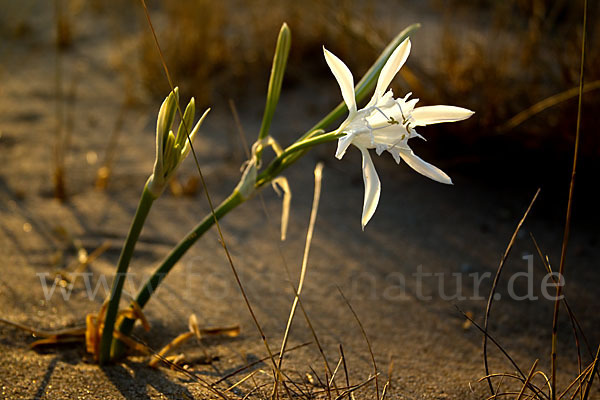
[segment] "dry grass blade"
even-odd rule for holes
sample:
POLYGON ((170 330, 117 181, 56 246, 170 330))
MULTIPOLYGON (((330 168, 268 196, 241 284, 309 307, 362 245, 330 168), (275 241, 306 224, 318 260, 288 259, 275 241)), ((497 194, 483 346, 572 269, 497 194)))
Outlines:
POLYGON ((295 399, 299 397, 298 393, 297 393, 290 389, 285 380, 282 380, 281 382, 283 387, 285 390, 289 399, 291 400, 295 399))
MULTIPOLYGON (((234 376, 248 369, 265 361, 269 360, 270 357, 264 357, 260 359, 252 362, 228 374, 216 381, 213 385, 217 385, 234 376)), ((286 350, 286 353, 289 353, 293 351, 301 348, 311 344, 311 342, 307 342, 302 344, 298 345, 286 350)), ((277 352, 274 356, 278 356, 277 352)))
MULTIPOLYGON (((518 393, 520 392, 510 391, 508 392, 497 393, 494 395, 490 396, 485 399, 488 400, 495 400, 500 397, 502 396, 506 397, 516 395, 520 394, 518 393)), ((536 397, 533 395, 527 395, 526 394, 525 399, 533 399, 536 397)))
POLYGON ((258 371, 258 370, 252 372, 225 390, 225 392, 228 392, 232 390, 240 385, 249 379, 251 379, 258 371))
MULTIPOLYGON (((457 310, 477 328, 481 332, 498 348, 517 371, 520 376, 520 378, 515 375, 515 377, 523 382, 526 380, 526 376, 512 357, 508 353, 500 343, 483 328, 457 306, 456 305, 457 310)), ((538 388, 531 384, 527 385, 535 392, 537 397, 541 399, 540 395, 543 395, 546 399, 550 398, 538 388)), ((481 381, 486 380, 491 386, 491 377, 498 376, 511 376, 507 374, 488 374, 479 380, 481 381)), ((493 395, 490 397, 493 398, 493 395)))
POLYGON ((333 383, 334 384, 337 373, 342 363, 343 359, 341 356, 340 358, 336 366, 336 367, 331 375, 331 377, 328 382, 328 387, 331 387, 333 383))
POLYGON ((335 400, 340 400, 347 396, 349 397, 350 399, 353 392, 363 387, 368 384, 373 380, 377 380, 378 376, 378 374, 376 375, 371 377, 363 382, 348 389, 335 398, 335 400))
MULTIPOLYGON (((151 352, 147 346, 138 342, 116 330, 115 330, 113 334, 116 338, 124 343, 131 349, 140 353, 145 354, 151 354, 151 352)), ((158 360, 168 360, 164 357, 156 352, 155 356, 161 358, 158 360)), ((152 366, 154 365, 149 365, 152 366)))
POLYGON ((586 400, 590 397, 589 396, 593 382, 595 373, 597 371, 598 367, 598 363, 600 356, 600 346, 598 346, 598 348, 595 359, 593 363, 592 371, 590 371, 588 381, 585 388, 585 393, 582 400, 586 400))
POLYGON ((382 390, 382 394, 381 399, 384 400, 385 400, 387 393, 388 388, 390 385, 390 380, 388 379, 384 385, 383 389, 382 390))
POLYGON ((225 400, 230 400, 226 394, 220 390, 214 387, 214 384, 209 384, 206 380, 189 370, 173 362, 167 358, 159 354, 143 341, 139 338, 132 335, 130 336, 125 335, 115 330, 115 335, 120 334, 119 340, 123 340, 123 338, 127 338, 131 343, 135 343, 139 346, 141 346, 154 357, 158 357, 161 361, 169 366, 172 370, 183 373, 185 375, 201 384, 205 388, 225 400))
POLYGON ((235 124, 236 128, 238 131, 242 145, 243 150, 245 153, 247 160, 251 159, 250 147, 247 141, 245 133, 243 129, 235 103, 232 99, 229 99, 229 104, 235 124))
POLYGON ((543 379, 549 390, 548 394, 549 392, 550 394, 551 386, 550 381, 548 377, 543 371, 539 370, 535 372, 534 373, 532 376, 532 380, 536 375, 540 375, 543 379))
MULTIPOLYGON (((593 362, 589 365, 582 371, 579 374, 563 391, 557 398, 559 400, 566 396, 567 394, 572 388, 575 384, 581 382, 581 380, 585 381, 585 378, 593 367, 594 363, 593 362)), ((583 386, 580 384, 576 392, 575 393, 579 392, 583 394, 583 386)))
POLYGON ((17 328, 30 333, 35 336, 48 338, 50 337, 64 335, 83 335, 85 332, 85 326, 80 326, 58 330, 48 331, 42 330, 27 326, 23 324, 0 318, 0 322, 17 328))
MULTIPOLYGON (((559 269, 559 277, 564 275, 564 270, 566 261, 567 247, 569 241, 574 189, 579 149, 582 106, 582 101, 584 77, 585 52, 587 16, 587 0, 584 0, 583 24, 582 29, 581 57, 579 83, 579 90, 578 107, 574 151, 571 178, 569 186, 569 194, 567 206, 564 231, 559 269)), ((554 305, 554 309, 552 325, 552 342, 551 367, 552 400, 555 400, 556 392, 556 362, 557 354, 558 320, 560 305, 560 299, 563 287, 562 285, 556 285, 556 297, 554 305)))
MULTIPOLYGON (((312 335, 319 352, 324 363, 326 374, 333 375, 323 348, 317 334, 300 297, 298 297, 298 304, 303 314, 306 323, 312 335)), ((292 291, 296 291, 291 282, 292 280, 285 256, 284 256, 280 241, 275 238, 274 242, 278 243, 278 251, 281 258, 283 267, 291 286, 292 291)), ((265 204, 262 193, 259 193, 263 210, 268 222, 271 223, 271 219, 265 204)), ((336 392, 336 395, 339 395, 339 391, 334 380, 333 383, 333 387, 336 392)))
MULTIPOLYGON (((484 332, 483 345, 483 356, 485 372, 486 376, 490 374, 488 362, 487 347, 488 336, 487 334, 490 315, 495 293, 503 267, 512 249, 513 245, 522 226, 533 206, 540 192, 539 188, 535 194, 523 216, 517 226, 502 257, 493 282, 488 299, 486 308, 483 331, 484 332)), ((488 379, 488 385, 492 395, 495 393, 490 379, 488 379)), ((473 322, 472 319, 467 317, 467 318, 473 322)))
POLYGON ((500 379, 496 388, 496 392, 493 396, 493 399, 496 400, 500 392, 500 388, 501 388, 504 381, 505 376, 502 376, 500 379))
MULTIPOLYGON (((582 369, 582 365, 581 348, 578 330, 585 343, 590 357, 594 357, 591 347, 587 338, 567 299, 566 295, 563 294, 562 302, 563 302, 567 311, 571 324, 577 351, 578 363, 578 370, 581 377, 580 386, 583 384, 582 369)), ((544 257, 543 253, 534 236, 530 232, 530 237, 531 237, 537 252, 548 274, 551 278, 555 286, 557 283, 548 259, 544 257)), ((581 394, 584 391, 580 388, 581 394)))
POLYGON ((225 327, 205 328, 201 328, 199 331, 202 337, 203 336, 220 335, 230 337, 236 337, 240 335, 241 329, 240 327, 236 325, 237 326, 225 327))
MULTIPOLYGON (((321 380, 318 374, 313 368, 313 367, 309 365, 309 369, 310 369, 314 376, 314 378, 316 378, 318 382, 318 385, 323 388, 326 388, 326 386, 321 380)), ((314 383, 313 384, 314 386, 314 383)))
POLYGON ((43 339, 37 340, 29 345, 33 349, 47 345, 53 345, 62 344, 75 343, 84 342, 84 338, 81 336, 75 336, 67 335, 65 336, 56 336, 50 337, 43 339))
MULTIPOLYGON (((307 324, 315 341, 315 343, 324 362, 325 370, 328 373, 333 376, 327 359, 322 346, 320 342, 308 315, 305 309, 301 300, 299 300, 299 304, 305 318, 307 324)), ((336 395, 339 395, 339 390, 334 379, 333 383, 333 387, 336 392, 336 395)))
POLYGON ((482 377, 477 380, 478 383, 482 382, 488 378, 494 378, 498 377, 503 378, 509 378, 517 380, 522 383, 523 381, 524 383, 524 378, 518 375, 507 373, 494 373, 489 375, 482 377))
POLYGON ((388 378, 386 382, 382 391, 382 393, 381 400, 385 400, 385 398, 387 394, 387 389, 391 388, 391 384, 393 369, 394 365, 393 360, 391 355, 390 354, 390 359, 388 371, 388 378))
POLYGON ((533 365, 528 374, 526 379, 516 400, 520 400, 523 398, 526 389, 533 376, 538 364, 539 360, 536 360, 533 365))
MULTIPOLYGON (((314 193, 312 207, 305 245, 300 277, 294 300, 292 305, 282 343, 277 366, 277 370, 281 371, 285 350, 288 340, 291 327, 295 313, 302 290, 306 274, 308 263, 308 259, 314 231, 320 198, 322 177, 323 163, 318 163, 314 171, 314 193)), ((274 386, 274 393, 276 392, 277 386, 277 382, 280 377, 278 376, 274 386)))
POLYGON ((72 243, 77 248, 78 256, 76 261, 64 270, 58 271, 56 273, 56 277, 61 280, 71 283, 75 281, 73 274, 81 273, 94 261, 110 248, 111 244, 110 240, 106 240, 98 247, 88 254, 86 250, 82 246, 78 246, 77 240, 72 243))
MULTIPOLYGON (((549 97, 520 112, 511 118, 498 129, 499 133, 504 133, 516 127, 537 114, 549 108, 573 98, 579 95, 579 87, 575 87, 549 97)), ((585 84, 582 92, 585 93, 595 90, 600 89, 600 79, 592 82, 585 84)))
POLYGON ((162 359, 166 358, 166 354, 174 349, 184 343, 191 338, 196 335, 192 332, 186 332, 179 335, 169 343, 160 350, 153 358, 149 363, 149 367, 156 367, 162 359))
POLYGON ((375 385, 376 391, 376 396, 377 400, 379 400, 379 394, 378 375, 379 375, 376 362, 370 341, 367 335, 363 325, 359 318, 357 314, 348 300, 343 293, 340 287, 337 287, 342 297, 352 313, 360 329, 364 339, 368 347, 369 352, 371 357, 372 365, 373 363, 375 385))
POLYGON ((327 393, 328 399, 331 400, 331 391, 329 383, 329 376, 326 370, 325 372, 325 380, 327 383, 326 389, 327 393))
POLYGON ((133 315, 128 316, 128 318, 133 319, 139 319, 145 331, 149 331, 150 329, 150 324, 139 305, 136 301, 132 300, 130 303, 132 308, 125 310, 124 313, 129 313, 133 315))
MULTIPOLYGON (((289 382, 297 389, 304 398, 309 399, 310 399, 310 397, 290 376, 283 371, 281 371, 283 375, 287 380, 289 382)), ((285 385, 285 382, 281 382, 284 383, 285 385)))
MULTIPOLYGON (((333 375, 324 351, 317 334, 300 297, 298 297, 298 303, 317 347, 324 363, 325 370, 328 374, 333 375)), ((242 124, 241 124, 235 103, 230 98, 229 104, 240 139, 247 158, 250 159, 250 150, 242 124)), ((292 290, 296 291, 292 284, 292 280, 288 265, 279 240, 275 239, 274 242, 278 244, 277 248, 280 257, 282 261, 282 265, 290 283, 292 290)), ((262 209, 269 224, 274 226, 266 205, 262 192, 258 192, 261 203, 262 209)), ((339 391, 334 380, 333 385, 337 395, 339 395, 339 391)))
POLYGON ((257 385, 242 398, 242 400, 246 400, 247 399, 253 394, 258 391, 263 387, 267 386, 268 384, 266 383, 259 386, 257 385))
POLYGON ((62 51, 60 43, 61 33, 64 23, 61 0, 54 0, 54 13, 56 33, 54 84, 55 96, 55 103, 54 160, 53 182, 54 184, 54 197, 63 202, 67 200, 64 175, 65 142, 64 137, 64 106, 62 86, 62 51))
POLYGON ((99 357, 100 344, 101 338, 104 328, 104 323, 108 305, 108 301, 105 301, 101 307, 97 315, 95 314, 88 314, 86 317, 86 330, 85 335, 87 352, 93 354, 95 360, 97 361, 99 357))
MULTIPOLYGON (((341 359, 343 363, 344 370, 346 382, 346 386, 349 387, 350 387, 349 376, 347 367, 346 360, 343 350, 343 347, 341 343, 339 346, 339 347, 341 358, 341 359)), ((352 400, 350 394, 348 394, 348 400, 352 400)))

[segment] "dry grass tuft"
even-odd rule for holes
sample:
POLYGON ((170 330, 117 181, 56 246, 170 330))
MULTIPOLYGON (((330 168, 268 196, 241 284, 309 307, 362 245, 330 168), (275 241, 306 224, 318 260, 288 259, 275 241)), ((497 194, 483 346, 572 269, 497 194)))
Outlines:
MULTIPOLYGON (((320 1, 312 0, 300 3, 289 0, 274 3, 263 0, 255 0, 241 3, 236 1, 185 0, 170 2, 162 0, 157 6, 162 13, 162 20, 157 21, 157 32, 165 52, 165 58, 175 79, 181 86, 193 91, 200 104, 239 97, 249 90, 262 93, 270 70, 275 37, 272 32, 277 32, 283 21, 287 22, 293 29, 293 44, 286 82, 306 78, 307 70, 314 67, 322 57, 321 46, 325 43, 351 64, 373 59, 377 52, 373 43, 381 44, 381 32, 358 22, 357 15, 361 15, 361 20, 367 20, 372 2, 344 1, 342 7, 334 0, 320 1)), ((161 66, 157 61, 156 48, 149 35, 142 34, 140 45, 140 73, 146 88, 156 97, 168 91, 161 66)))
MULTIPOLYGON (((477 110, 477 118, 469 123, 477 125, 478 136, 513 135, 519 147, 551 150, 557 153, 573 147, 572 127, 578 104, 572 95, 545 111, 529 115, 531 119, 512 129, 499 129, 507 121, 520 112, 549 97, 577 87, 579 76, 579 59, 581 36, 581 16, 583 11, 581 2, 535 0, 531 1, 513 0, 500 2, 481 0, 476 4, 454 1, 437 4, 439 11, 446 13, 447 22, 434 69, 417 74, 432 83, 421 96, 424 100, 438 102, 453 99, 461 99, 461 105, 477 110), (468 32, 454 20, 477 16, 473 23, 475 31, 468 32), (476 27, 487 23, 487 27, 476 27)), ((600 79, 600 25, 589 25, 585 70, 588 83, 600 79)), ((599 155, 600 142, 599 138, 588 138, 588 146, 582 151, 584 156, 599 155)), ((454 138, 459 137, 463 143, 474 143, 473 135, 462 127, 452 132, 454 138)), ((585 103, 592 109, 600 103, 600 91, 590 91, 585 103)), ((600 5, 591 3, 587 14, 592 21, 600 17, 600 5)), ((589 114, 582 122, 583 127, 594 127, 598 121, 596 116, 589 114)))

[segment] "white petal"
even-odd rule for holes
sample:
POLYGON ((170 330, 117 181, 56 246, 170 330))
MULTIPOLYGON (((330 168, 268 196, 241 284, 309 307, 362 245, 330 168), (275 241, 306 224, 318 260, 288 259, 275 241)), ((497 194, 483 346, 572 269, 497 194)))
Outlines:
POLYGON ((375 145, 376 153, 379 157, 386 149, 387 151, 388 147, 386 144, 379 143, 376 143, 375 145))
POLYGON ((373 215, 377 207, 380 197, 381 185, 376 171, 373 162, 367 149, 360 148, 362 155, 362 160, 363 176, 365 189, 362 218, 361 221, 363 230, 373 215))
POLYGON ((453 122, 463 120, 468 118, 475 113, 474 112, 464 108, 452 106, 440 105, 433 106, 426 106, 415 108, 412 112, 413 126, 423 126, 431 124, 447 122, 453 122))
POLYGON ((383 95, 386 90, 395 76, 406 61, 406 60, 409 55, 411 47, 411 43, 409 38, 407 38, 396 48, 383 67, 379 76, 375 92, 379 98, 383 95))
POLYGON ((357 109, 354 88, 354 82, 352 74, 346 65, 336 56, 323 47, 324 55, 327 63, 339 84, 343 98, 347 106, 350 114, 356 113, 357 109))
POLYGON ((412 168, 416 171, 429 178, 438 182, 448 184, 452 184, 451 178, 438 168, 426 162, 414 154, 415 153, 411 150, 400 149, 399 152, 400 157, 412 168))
POLYGON ((405 101, 403 105, 402 102, 398 101, 397 104, 401 107, 402 111, 407 118, 410 116, 413 111, 415 107, 415 106, 419 100, 418 98, 415 98, 408 101, 405 101))
POLYGON ((335 156, 336 158, 341 159, 344 155, 347 149, 350 145, 351 144, 354 137, 354 135, 352 134, 347 134, 346 136, 342 136, 342 137, 338 139, 338 144, 335 156))
POLYGON ((392 148, 387 151, 393 156, 393 157, 397 164, 400 164, 401 159, 399 154, 400 150, 396 148, 392 148))

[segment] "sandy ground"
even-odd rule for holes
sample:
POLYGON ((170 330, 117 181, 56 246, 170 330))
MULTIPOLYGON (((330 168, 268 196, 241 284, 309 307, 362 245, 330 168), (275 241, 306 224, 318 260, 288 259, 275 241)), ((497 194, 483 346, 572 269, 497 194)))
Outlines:
MULTIPOLYGON (((465 329, 455 304, 481 321, 486 302, 478 297, 469 274, 494 272, 515 226, 537 188, 513 189, 475 183, 471 178, 453 174, 455 186, 441 186, 384 157, 375 160, 384 186, 378 212, 363 233, 359 227, 363 192, 359 155, 353 150, 341 162, 333 159, 333 146, 316 149, 286 173, 294 193, 288 241, 278 243, 280 201, 268 187, 263 192, 270 223, 266 219, 258 196, 237 209, 223 221, 224 234, 247 293, 272 348, 278 349, 293 297, 279 250, 297 282, 312 195, 312 169, 317 160, 325 160, 323 193, 302 301, 333 366, 337 361, 342 343, 353 385, 367 379, 372 370, 368 350, 356 322, 338 292, 337 286, 347 295, 368 333, 384 382, 392 358, 393 372, 388 399, 485 399, 485 386, 476 382, 483 374, 480 333, 473 327, 465 329), (456 299, 457 275, 462 281, 461 293, 470 299, 456 299), (417 272, 431 273, 418 284, 417 272)), ((53 285, 44 275, 54 273, 57 251, 64 255, 63 265, 76 257, 55 231, 65 229, 89 251, 110 240, 113 246, 90 266, 93 287, 113 273, 121 245, 154 158, 153 118, 155 106, 135 108, 127 113, 113 174, 107 192, 93 190, 97 164, 94 153, 101 159, 120 107, 122 84, 111 69, 109 43, 97 36, 86 36, 86 44, 63 55, 65 86, 78 79, 72 113, 73 131, 66 163, 66 178, 69 201, 63 204, 52 198, 51 170, 54 125, 53 49, 43 35, 20 42, 4 43, 0 95, 0 254, 4 261, 0 284, 2 318, 47 330, 82 324, 87 313, 98 311, 105 291, 91 299, 81 278, 66 301, 59 287, 48 300, 42 284, 53 285)), ((135 331, 155 350, 186 329, 188 316, 195 312, 202 326, 240 325, 243 333, 235 339, 212 339, 201 345, 214 359, 210 366, 202 362, 198 344, 185 347, 191 370, 209 382, 267 354, 238 291, 215 232, 211 230, 180 262, 145 309, 152 325, 152 332, 135 331)), ((2 398, 169 399, 215 397, 199 383, 180 373, 147 367, 145 357, 132 357, 119 364, 99 369, 79 344, 33 351, 27 346, 35 339, 20 330, 0 324, 0 391, 2 398)), ((527 371, 538 357, 541 368, 548 370, 551 311, 551 301, 513 301, 506 296, 510 275, 528 268, 522 257, 536 252, 527 232, 533 232, 556 266, 560 248, 561 220, 533 212, 517 240, 499 289, 504 298, 494 303, 491 331, 527 371)), ((155 203, 136 250, 127 289, 132 292, 167 252, 208 210, 203 192, 188 198, 166 194, 155 203)), ((598 233, 576 229, 572 239, 566 291, 592 346, 600 340, 597 291, 598 233)), ((222 200, 235 185, 241 160, 232 160, 231 154, 240 150, 230 139, 236 130, 224 106, 211 114, 195 145, 213 199, 222 200)), ((305 110, 307 95, 321 89, 316 86, 285 93, 272 132, 285 143, 316 120, 337 97, 337 93, 324 94, 305 110)), ((299 382, 313 369, 324 379, 322 363, 314 343, 291 353, 283 366, 299 382)), ((576 374, 576 359, 567 319, 561 325, 560 383, 564 384, 576 374)), ((239 102, 244 128, 248 133, 258 130, 261 100, 239 102)), ((300 313, 294 322, 290 346, 313 340, 300 313)), ((494 348, 490 351, 493 371, 513 371, 494 348)), ((254 367, 256 383, 270 382, 269 365, 263 362, 254 367)), ((543 266, 534 256, 534 291, 539 297, 543 266)), ((189 159, 178 176, 186 179, 196 173, 189 159)), ((375 398, 372 384, 359 392, 358 398, 375 398)), ((480 295, 486 296, 492 280, 487 278, 480 287, 480 295)), ((243 397, 253 386, 249 381, 236 393, 243 397)), ((528 290, 523 279, 516 284, 518 294, 528 290)), ((229 379, 222 389, 236 382, 242 375, 229 379)), ((600 398, 597 385, 590 398, 600 398)))

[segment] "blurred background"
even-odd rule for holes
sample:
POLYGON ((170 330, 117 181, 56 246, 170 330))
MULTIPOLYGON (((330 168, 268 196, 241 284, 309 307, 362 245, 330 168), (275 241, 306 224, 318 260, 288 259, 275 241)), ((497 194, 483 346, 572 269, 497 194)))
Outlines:
MULTIPOLYGON (((422 104, 450 104, 474 109, 477 115, 465 122, 424 128, 420 132, 430 140, 426 143, 412 143, 416 151, 452 174, 461 174, 500 191, 540 186, 551 194, 540 208, 549 207, 549 216, 564 208, 572 158, 576 117, 583 3, 564 0, 482 0, 466 2, 455 0, 403 1, 342 0, 270 1, 148 0, 148 4, 168 66, 184 97, 195 96, 200 109, 210 105, 230 118, 230 100, 234 102, 246 121, 260 118, 277 31, 284 20, 290 25, 294 38, 284 86, 281 125, 273 128, 288 132, 290 126, 300 126, 288 136, 291 140, 341 99, 335 82, 323 60, 321 46, 325 45, 346 62, 357 77, 361 75, 396 33, 416 21, 423 25, 413 36, 413 53, 392 86, 398 95, 412 91, 422 104)), ((22 69, 37 69, 49 87, 42 100, 58 114, 65 113, 85 87, 101 81, 117 86, 116 95, 104 99, 121 108, 112 116, 111 131, 131 117, 130 110, 153 110, 169 89, 139 1, 106 0, 67 0, 47 1, 25 0, 17 2, 3 0, 0 18, 0 91, 22 69), (55 105, 59 96, 63 105, 55 105)), ((586 91, 583 103, 582 138, 579 191, 594 190, 598 168, 600 141, 597 131, 600 99, 600 26, 589 23, 585 71, 586 91)), ((594 197, 579 194, 577 210, 595 206, 594 197)), ((588 21, 596 21, 600 15, 599 2, 590 2, 588 21)), ((11 101, 0 112, 3 122, 11 121, 11 101)), ((100 133, 109 146, 119 138, 104 131, 100 133)), ((59 124, 66 128, 75 116, 59 117, 59 124)), ((0 141, 6 146, 12 139, 6 135, 0 141)), ((90 134, 99 127, 92 120, 90 134)))
MULTIPOLYGON (((422 398, 473 398, 467 383, 481 376, 481 335, 467 326, 448 300, 395 302, 360 294, 388 287, 388 278, 399 272, 409 277, 421 265, 434 274, 494 273, 507 242, 538 186, 543 190, 519 237, 501 282, 526 266, 520 256, 537 253, 526 232, 533 231, 554 264, 558 265, 574 146, 581 44, 583 1, 557 0, 397 0, 244 0, 146 0, 166 61, 184 103, 194 95, 198 112, 213 107, 194 144, 214 202, 226 197, 239 180, 239 168, 246 158, 239 130, 252 144, 260 125, 277 33, 285 20, 293 31, 290 58, 271 132, 283 146, 291 143, 342 100, 339 89, 322 55, 323 45, 344 60, 358 80, 397 32, 418 21, 422 26, 412 36, 412 53, 392 85, 397 97, 412 91, 422 105, 446 104, 470 108, 477 113, 466 121, 420 128, 427 141, 410 141, 416 153, 452 176, 455 186, 448 187, 423 178, 405 165, 397 166, 389 155, 373 158, 384 190, 376 215, 364 232, 360 230, 363 183, 359 152, 353 149, 340 162, 334 158, 335 143, 319 147, 286 172, 294 197, 285 252, 290 260, 300 260, 312 196, 312 170, 318 158, 327 163, 320 211, 305 299, 328 338, 334 355, 343 336, 359 359, 365 354, 361 335, 347 328, 352 322, 333 285, 352 290, 355 282, 375 285, 360 286, 354 303, 383 358, 395 352, 402 367, 395 390, 422 398)), ((140 0, 0 0, 0 251, 9 271, 0 278, 0 306, 12 320, 55 329, 75 324, 87 312, 96 312, 100 304, 85 300, 43 302, 38 274, 68 268, 80 249, 97 249, 108 239, 114 245, 93 265, 93 274, 111 276, 140 192, 154 164, 155 124, 159 104, 170 91, 140 0)), ((600 170, 600 112, 600 1, 589 1, 580 161, 575 196, 573 235, 567 263, 569 299, 593 344, 598 337, 598 222, 596 187, 600 170)), ((269 332, 282 333, 290 302, 281 292, 289 283, 268 255, 277 251, 281 201, 269 188, 263 192, 275 235, 270 240, 258 197, 223 221, 227 239, 269 332)), ((186 329, 189 313, 198 311, 208 325, 222 326, 239 321, 250 333, 252 324, 236 290, 231 290, 225 300, 194 289, 189 297, 180 297, 181 288, 190 288, 189 265, 210 273, 208 284, 217 287, 230 278, 219 244, 212 235, 194 247, 185 262, 165 283, 164 304, 155 302, 148 312, 153 324, 153 345, 186 329)), ((208 209, 193 161, 188 157, 163 197, 155 204, 136 250, 135 271, 148 272, 208 209)), ((72 357, 74 369, 53 369, 54 359, 45 373, 20 333, 7 327, 0 331, 0 352, 7 355, 0 366, 0 379, 11 375, 23 392, 35 390, 34 379, 41 383, 40 394, 52 374, 54 387, 78 388, 73 375, 89 380, 78 386, 114 390, 104 373, 79 362, 82 356, 72 357)), ((506 300, 495 307, 492 329, 523 359, 546 359, 552 308, 550 303, 506 300)), ((259 342, 251 333, 240 341, 224 346, 222 360, 238 358, 233 352, 262 354, 259 342)), ((158 379, 132 380, 126 372, 120 391, 137 390, 144 394, 158 379)), ((485 302, 468 300, 463 308, 481 322, 485 302)), ((569 347, 570 327, 564 323, 560 336, 569 347)), ((432 280, 426 289, 438 294, 438 280, 432 280)), ((370 372, 368 356, 357 367, 370 372)), ((570 346, 564 359, 576 363, 570 346)), ((417 284, 408 280, 409 294, 417 284)))

